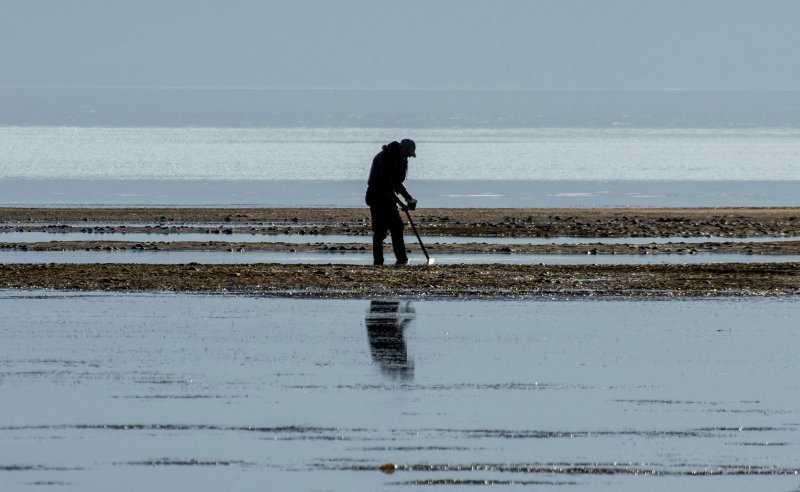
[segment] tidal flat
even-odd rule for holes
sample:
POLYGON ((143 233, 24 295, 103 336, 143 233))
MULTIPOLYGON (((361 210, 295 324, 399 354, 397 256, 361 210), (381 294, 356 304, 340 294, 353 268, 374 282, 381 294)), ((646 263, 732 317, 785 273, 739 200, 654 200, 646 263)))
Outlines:
MULTIPOLYGON (((661 237, 680 236, 773 237, 800 236, 800 208, 792 207, 760 208, 734 207, 720 208, 435 208, 414 210, 413 216, 421 235, 507 237, 661 237)), ((218 208, 206 207, 183 208, 131 207, 109 208, 36 208, 0 208, 0 231, 119 232, 190 232, 225 233, 234 231, 267 234, 300 234, 323 235, 335 234, 370 235, 369 208, 218 208)))
POLYGON ((0 489, 5 490, 140 490, 144 489, 354 491, 391 490, 471 490, 488 485, 500 490, 518 490, 521 486, 574 491, 661 491, 796 490, 800 421, 797 375, 797 297, 648 300, 542 298, 525 300, 289 299, 255 296, 1 290, 0 388, 4 396, 0 433, 0 489))
MULTIPOLYGON (((123 490, 151 489, 348 491, 468 489, 489 485, 504 491, 527 487, 575 490, 792 490, 797 487, 799 434, 796 321, 800 300, 800 263, 794 262, 800 228, 799 209, 428 210, 414 212, 425 237, 464 238, 432 247, 435 253, 463 254, 463 263, 380 267, 342 262, 346 255, 369 257, 363 242, 342 242, 370 234, 365 209, 75 209, 0 209, 0 230, 23 239, 3 246, 0 268, 0 337, 0 389, 4 395, 0 434, 0 489, 123 490), (247 261, 239 264, 199 260, 203 254, 254 256, 259 254, 324 255, 325 263, 247 261), (341 239, 332 243, 184 241, 191 234, 221 237, 241 234, 341 239), (102 234, 167 234, 176 241, 154 243, 105 241, 102 234), (82 242, 25 242, 26 234, 97 235, 82 242), (522 264, 525 253, 565 259, 566 264, 522 264), (691 263, 654 264, 614 258, 693 258, 691 263), (141 263, 110 262, 113 255, 144 255, 141 263), (490 252, 512 260, 507 263, 485 263, 490 252), (64 261, 35 262, 36 254, 64 261), (169 254, 192 260, 168 263, 169 254), (575 259, 606 259, 603 265, 575 259)), ((421 255, 409 241, 415 260, 421 255)))
MULTIPOLYGON (((17 240, 0 244, 0 288, 121 291, 158 291, 266 294, 278 296, 325 297, 407 296, 412 297, 630 296, 730 296, 797 295, 800 287, 796 257, 800 250, 800 208, 610 209, 430 209, 414 211, 421 234, 442 239, 429 244, 432 255, 441 254, 445 261, 435 267, 375 268, 367 265, 370 247, 363 242, 326 242, 370 236, 369 210, 350 208, 1 208, 0 229, 17 240), (116 241, 103 239, 106 233, 118 238, 127 234, 168 235, 171 241, 116 241), (214 241, 214 237, 248 234, 265 238, 241 243, 214 241), (63 235, 57 241, 26 242, 25 236, 57 233, 63 235), (670 261, 642 261, 650 256, 670 257, 670 261), (287 237, 300 238, 313 237, 313 242, 285 241, 287 237), (681 242, 663 242, 658 238, 687 238, 681 242), (469 242, 446 241, 453 238, 469 238, 469 242), (69 241, 74 234, 82 235, 82 241, 69 241), (185 240, 205 234, 207 240, 185 240), (227 251, 241 256, 216 256, 227 251)), ((406 241, 419 266, 420 250, 411 238, 406 241)))
POLYGON ((800 294, 800 263, 774 263, 642 264, 632 265, 574 265, 464 264, 402 267, 335 264, 156 264, 109 263, 89 264, 0 264, 0 289, 51 289, 67 291, 152 292, 161 291, 204 293, 253 294, 289 297, 343 298, 389 296, 447 298, 498 298, 570 296, 577 297, 666 297, 781 296, 800 294))

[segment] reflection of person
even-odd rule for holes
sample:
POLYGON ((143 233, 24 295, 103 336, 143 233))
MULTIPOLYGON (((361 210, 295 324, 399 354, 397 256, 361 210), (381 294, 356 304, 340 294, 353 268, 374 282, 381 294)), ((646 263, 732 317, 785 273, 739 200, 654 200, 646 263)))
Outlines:
POLYGON ((408 302, 402 304, 397 301, 371 300, 370 309, 366 317, 367 332, 373 361, 378 364, 383 374, 387 376, 403 379, 413 379, 413 361, 409 361, 403 331, 414 318, 414 312, 408 302))
POLYGON ((373 264, 380 265, 384 264, 383 243, 390 230, 393 249, 397 265, 404 265, 408 263, 403 236, 403 223, 397 208, 398 203, 402 210, 414 210, 417 202, 408 192, 403 184, 408 170, 408 157, 416 157, 415 144, 412 140, 404 139, 399 143, 395 141, 383 146, 383 150, 375 156, 371 167, 365 201, 370 208, 373 234, 373 264), (408 204, 402 203, 396 194, 401 194, 408 204))

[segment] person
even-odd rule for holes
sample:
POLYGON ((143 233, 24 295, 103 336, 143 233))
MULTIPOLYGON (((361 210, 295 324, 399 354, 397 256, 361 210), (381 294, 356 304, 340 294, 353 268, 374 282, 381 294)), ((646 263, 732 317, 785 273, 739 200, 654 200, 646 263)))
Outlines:
POLYGON ((407 174, 409 157, 416 157, 416 143, 409 139, 404 139, 399 142, 395 141, 383 146, 382 151, 377 154, 373 160, 369 176, 365 200, 370 209, 373 235, 373 265, 384 265, 383 242, 387 236, 387 232, 391 233, 392 246, 397 265, 406 265, 408 261, 403 236, 404 225, 398 210, 398 204, 403 211, 415 210, 417 202, 409 193, 403 183, 407 174), (405 204, 397 197, 398 193, 406 200, 405 204))

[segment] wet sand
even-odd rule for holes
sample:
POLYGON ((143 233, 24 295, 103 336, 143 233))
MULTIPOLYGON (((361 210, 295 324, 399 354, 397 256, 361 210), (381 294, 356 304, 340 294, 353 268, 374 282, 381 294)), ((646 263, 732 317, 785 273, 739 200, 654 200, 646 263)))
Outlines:
MULTIPOLYGON (((693 243, 681 242, 641 244, 608 244, 592 243, 591 237, 583 244, 494 244, 488 237, 486 242, 474 242, 457 244, 427 243, 426 247, 431 254, 442 253, 480 254, 485 253, 576 255, 634 255, 667 254, 685 255, 709 253, 755 255, 800 255, 800 241, 740 242, 711 242, 693 243)), ((135 241, 82 240, 78 241, 58 241, 19 243, 0 243, 0 250, 25 251, 228 251, 233 252, 260 251, 307 252, 334 251, 369 251, 371 247, 362 243, 318 242, 298 243, 276 242, 243 242, 151 241, 147 242, 135 241)), ((408 252, 421 254, 421 249, 417 243, 406 243, 408 252)), ((386 255, 392 255, 389 243, 384 247, 386 255)))
MULTIPOLYGON (((726 236, 730 237, 771 236, 800 236, 800 208, 784 208, 586 209, 462 209, 441 209, 414 210, 413 217, 421 235, 551 237, 613 237, 726 236)), ((208 208, 0 208, 0 231, 197 232, 224 233, 236 227, 237 232, 288 234, 341 234, 370 235, 369 212, 367 208, 252 208, 246 209, 208 208)))
POLYGON ((175 265, 127 264, 20 264, 0 265, 0 288, 114 291, 159 291, 256 294, 292 297, 328 297, 333 298, 395 296, 424 297, 485 297, 489 298, 546 296, 607 297, 647 297, 800 295, 800 263, 736 264, 657 265, 519 265, 493 264, 395 267, 391 266, 256 264, 234 265, 183 264, 175 265))
MULTIPOLYGON (((737 264, 649 265, 518 265, 484 264, 394 268, 389 266, 248 264, 240 265, 57 264, 41 265, 12 264, 0 266, 0 288, 129 291, 228 292, 311 297, 416 296, 462 297, 557 296, 669 296, 796 295, 800 293, 800 265, 796 263, 737 264)), ((707 208, 703 209, 424 209, 413 212, 421 234, 447 236, 485 236, 487 243, 435 244, 434 253, 623 254, 688 254, 714 252, 744 254, 799 254, 799 241, 678 243, 660 244, 491 244, 491 237, 672 237, 676 236, 783 237, 800 235, 800 208, 707 208)), ((0 227, 7 231, 162 232, 252 232, 266 234, 370 234, 367 209, 323 209, 109 208, 0 208, 0 227)), ((77 250, 100 251, 126 250, 329 251, 362 251, 369 248, 362 243, 309 243, 149 242, 103 241, 101 237, 94 241, 64 241, 0 244, 0 248, 27 251, 77 250)), ((416 253, 418 246, 409 242, 408 249, 416 253)))

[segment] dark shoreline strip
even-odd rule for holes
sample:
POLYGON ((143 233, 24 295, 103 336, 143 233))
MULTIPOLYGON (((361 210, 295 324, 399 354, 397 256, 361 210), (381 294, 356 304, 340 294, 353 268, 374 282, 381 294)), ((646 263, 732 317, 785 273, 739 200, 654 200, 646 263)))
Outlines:
POLYGON ((133 264, 0 264, 0 289, 43 289, 91 291, 136 292, 157 291, 255 294, 288 297, 342 298, 386 296, 435 297, 471 297, 482 298, 571 296, 580 297, 708 297, 731 296, 800 296, 800 263, 773 263, 765 264, 728 263, 722 264, 636 265, 538 265, 472 264, 423 267, 379 267, 335 264, 321 265, 295 264, 187 264, 165 265, 133 264))
MULTIPOLYGON (((478 254, 486 253, 582 255, 643 255, 662 254, 691 255, 701 253, 741 254, 748 255, 800 255, 800 241, 742 242, 705 242, 691 243, 681 242, 638 244, 602 244, 589 239, 583 244, 491 244, 491 238, 487 238, 487 243, 431 243, 428 247, 438 253, 478 254)), ((205 242, 191 241, 114 241, 94 240, 15 243, 0 243, 0 251, 184 251, 256 251, 315 252, 368 251, 371 246, 361 243, 322 242, 326 237, 320 236, 320 242, 297 243, 277 242, 229 242, 209 241, 205 242)), ((411 252, 421 251, 417 243, 409 243, 406 248, 411 252)), ((385 244, 385 250, 390 253, 389 245, 385 244)))
MULTIPOLYGON (((422 235, 539 237, 679 237, 723 236, 728 237, 775 237, 800 236, 800 208, 667 208, 547 209, 535 208, 501 209, 486 208, 456 209, 451 208, 419 209, 413 215, 422 235)), ((368 208, 253 208, 231 209, 205 208, 0 208, 0 226, 9 231, 45 231, 89 230, 96 232, 142 231, 147 232, 175 232, 175 227, 187 231, 226 233, 226 228, 251 226, 246 232, 271 233, 341 234, 370 235, 368 208), (101 225, 109 222, 117 225, 101 225)))

